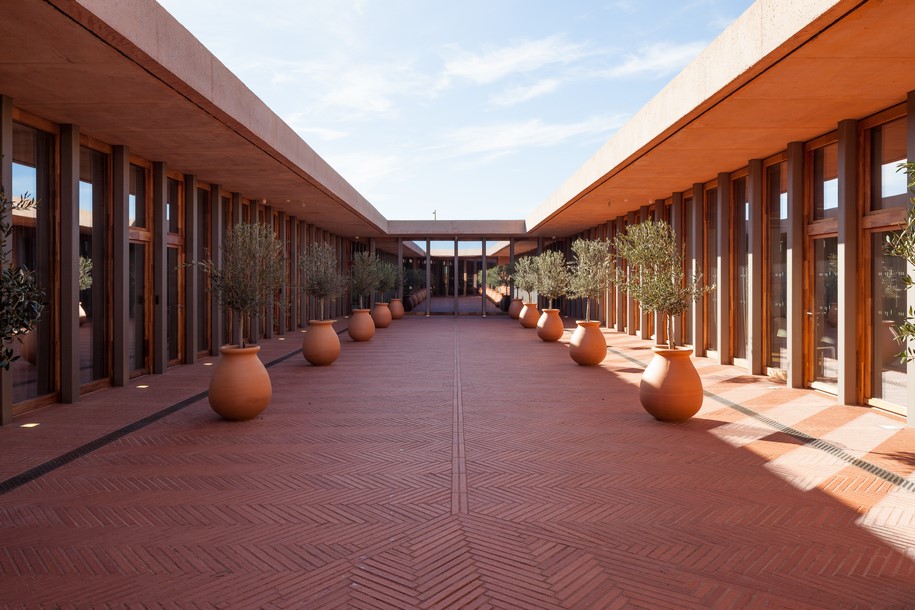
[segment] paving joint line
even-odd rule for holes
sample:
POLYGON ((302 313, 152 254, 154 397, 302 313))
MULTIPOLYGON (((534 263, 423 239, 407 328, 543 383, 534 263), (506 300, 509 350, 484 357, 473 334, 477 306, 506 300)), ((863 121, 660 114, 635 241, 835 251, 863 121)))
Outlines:
MULTIPOLYGON (((908 492, 915 493, 915 480, 909 480, 900 475, 874 463, 852 455, 834 444, 782 423, 750 408, 718 395, 708 390, 703 389, 703 394, 726 406, 758 421, 801 442, 803 445, 813 447, 899 487, 908 492)), ((618 350, 608 347, 608 351, 644 368, 647 364, 618 350)))
POLYGON ((453 418, 452 423, 452 496, 451 514, 469 514, 469 503, 467 491, 466 468, 464 444, 463 410, 460 361, 460 338, 456 322, 453 326, 454 346, 453 418))
MULTIPOLYGON (((200 392, 95 439, 0 482, 0 496, 10 492, 117 440, 129 434, 137 431, 155 422, 181 410, 208 396, 208 389, 200 392)), ((302 348, 298 348, 293 351, 264 364, 265 368, 270 368, 300 353, 302 348)))

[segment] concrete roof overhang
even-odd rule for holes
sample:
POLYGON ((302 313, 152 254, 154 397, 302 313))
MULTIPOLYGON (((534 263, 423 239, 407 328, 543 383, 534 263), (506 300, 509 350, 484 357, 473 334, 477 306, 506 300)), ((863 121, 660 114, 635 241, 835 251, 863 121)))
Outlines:
POLYGON ((388 232, 392 236, 416 239, 450 240, 454 239, 473 240, 498 240, 527 235, 524 221, 518 220, 390 220, 388 224, 388 232))
POLYGON ((13 97, 16 107, 60 124, 78 124, 82 131, 107 144, 129 144, 130 152, 154 161, 167 159, 168 169, 187 174, 255 199, 340 235, 378 236, 386 233, 387 220, 161 6, 150 0, 33 0, 4 2, 0 30, 0 93, 13 97))
POLYGON ((861 118, 906 100, 907 91, 915 90, 915 14, 911 0, 862 1, 858 0, 761 0, 753 5, 555 192, 526 220, 532 235, 570 235, 691 188, 693 183, 713 181, 719 173, 740 170, 752 159, 767 157, 784 150, 789 142, 805 141, 834 130, 840 120, 861 118))

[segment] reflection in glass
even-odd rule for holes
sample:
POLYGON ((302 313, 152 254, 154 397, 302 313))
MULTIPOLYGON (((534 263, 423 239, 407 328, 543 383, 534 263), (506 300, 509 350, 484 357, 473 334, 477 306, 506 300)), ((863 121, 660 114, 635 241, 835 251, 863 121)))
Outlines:
POLYGON ((743 177, 733 181, 733 209, 732 214, 736 241, 735 246, 736 284, 735 309, 734 316, 735 324, 733 340, 734 358, 747 358, 747 329, 749 277, 748 273, 749 253, 749 203, 747 197, 747 179, 743 177))
POLYGON ((717 216, 717 187, 707 190, 705 199, 706 207, 706 227, 703 275, 704 274, 704 286, 715 286, 715 288, 705 294, 705 314, 707 322, 706 343, 706 350, 717 350, 718 328, 718 270, 717 265, 718 247, 717 236, 718 229, 717 216))
POLYGON ((129 169, 129 189, 128 202, 129 226, 140 228, 147 227, 146 216, 146 170, 142 167, 131 165, 129 169))
POLYGON ((129 243, 129 271, 128 292, 129 306, 128 341, 129 361, 130 371, 147 370, 148 366, 146 358, 148 338, 146 334, 146 306, 145 297, 146 275, 146 245, 139 243, 129 243))
POLYGON ((768 298, 767 302, 768 342, 767 367, 786 370, 788 366, 787 337, 787 238, 788 224, 786 163, 784 162, 766 168, 767 232, 767 254, 768 298))
POLYGON ((167 346, 168 361, 173 362, 179 358, 179 326, 180 322, 179 311, 179 285, 180 277, 178 248, 169 246, 167 250, 167 346))
POLYGON ((13 126, 12 191, 8 194, 14 203, 23 195, 29 194, 38 204, 32 209, 12 210, 13 229, 10 243, 13 264, 31 270, 45 294, 45 308, 34 329, 22 337, 22 342, 14 341, 11 347, 19 358, 10 365, 13 403, 53 393, 56 387, 54 371, 57 361, 55 352, 51 350, 56 295, 53 289, 52 270, 56 262, 53 247, 53 177, 52 155, 53 137, 49 134, 14 122, 13 126))
POLYGON ((905 289, 906 261, 901 257, 886 255, 884 246, 886 233, 877 233, 872 236, 872 325, 873 332, 872 343, 873 371, 872 388, 872 396, 902 406, 906 405, 907 387, 906 366, 898 355, 904 349, 904 345, 899 342, 894 328, 906 320, 906 294, 905 289))
MULTIPOLYGON (((197 297, 198 301, 197 322, 197 352, 209 351, 210 347, 209 339, 210 309, 209 301, 210 295, 208 290, 209 276, 199 267, 195 267, 193 272, 198 274, 197 297)), ((197 251, 193 259, 200 261, 205 260, 210 254, 209 225, 210 213, 210 194, 208 190, 197 188, 197 251)))
POLYGON ((871 192, 872 210, 908 206, 908 195, 906 173, 898 171, 898 165, 907 160, 906 119, 902 118, 875 128, 871 130, 871 192))
POLYGON ((814 283, 812 311, 814 346, 814 381, 836 387, 838 382, 838 321, 841 313, 838 309, 838 273, 837 258, 838 237, 814 240, 814 283))
MULTIPOLYGON (((691 229, 691 224, 693 216, 693 197, 688 197, 683 199, 684 222, 683 226, 686 227, 684 244, 685 243, 687 252, 693 252, 693 242, 694 238, 691 229)), ((689 309, 680 316, 683 334, 681 342, 685 345, 693 345, 692 315, 694 304, 691 304, 689 309)), ((684 256, 685 274, 686 282, 691 282, 693 274, 689 257, 684 256)))
POLYGON ((79 298, 83 309, 80 313, 80 383, 86 383, 108 377, 110 369, 108 279, 107 275, 108 261, 108 159, 105 154, 81 146, 80 154, 79 211, 79 298))
POLYGON ((814 178, 813 191, 814 219, 836 218, 838 213, 838 145, 834 143, 813 151, 814 178))

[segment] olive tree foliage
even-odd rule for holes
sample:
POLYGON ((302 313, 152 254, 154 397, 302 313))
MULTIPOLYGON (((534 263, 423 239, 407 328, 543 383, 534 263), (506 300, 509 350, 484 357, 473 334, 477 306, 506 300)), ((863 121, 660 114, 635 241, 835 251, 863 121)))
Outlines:
POLYGON ((712 290, 715 286, 703 286, 701 273, 698 269, 692 278, 686 278, 683 269, 683 256, 670 225, 664 221, 654 221, 650 220, 628 227, 626 233, 617 235, 614 240, 617 255, 626 260, 629 268, 619 267, 614 270, 614 280, 618 287, 629 292, 630 297, 639 302, 644 309, 661 314, 666 318, 668 347, 674 349, 675 343, 672 327, 672 318, 688 310, 689 305, 705 293, 712 290))
POLYGON ((378 276, 376 288, 381 294, 382 303, 388 300, 387 295, 393 290, 398 287, 403 280, 403 272, 394 264, 377 258, 377 263, 378 267, 377 272, 378 276))
POLYGON ((328 300, 332 301, 342 293, 346 285, 346 279, 339 269, 339 263, 334 246, 324 243, 312 243, 306 253, 299 258, 299 266, 304 278, 304 292, 318 300, 318 312, 320 321, 325 319, 325 304, 328 300))
POLYGON ((569 291, 571 277, 565 257, 560 251, 546 251, 536 257, 537 277, 537 291, 548 299, 548 308, 552 309, 554 299, 567 295, 569 291))
MULTIPOLYGON (((906 260, 909 265, 915 265, 915 198, 911 198, 907 213, 897 232, 891 233, 886 237, 885 251, 890 255, 901 257, 906 260)), ((897 337, 906 346, 898 355, 903 363, 915 360, 915 348, 910 346, 915 336, 915 310, 909 306, 905 321, 896 327, 897 337)), ((899 164, 897 171, 903 171, 907 173, 909 191, 915 190, 915 162, 908 162, 899 164)), ((906 291, 915 285, 915 280, 909 275, 905 275, 904 280, 906 291)))
MULTIPOLYGON (((252 224, 240 223, 232 226, 227 232, 223 242, 220 263, 210 258, 189 263, 198 267, 210 277, 209 291, 221 306, 239 314, 244 321, 271 301, 286 279, 285 245, 277 238, 272 228, 262 223, 252 224)), ((243 338, 241 348, 246 346, 243 338)))
POLYGON ((527 302, 531 302, 533 292, 537 287, 538 283, 537 266, 537 262, 536 257, 523 257, 516 259, 514 265, 514 270, 511 277, 514 282, 517 289, 527 293, 528 297, 527 302))
POLYGON ((364 298, 369 295, 379 285, 379 259, 373 254, 363 251, 355 254, 352 261, 350 276, 350 283, 353 293, 359 297, 359 309, 364 308, 364 298))
POLYGON ((578 239, 572 244, 573 258, 570 292, 574 297, 586 299, 586 321, 590 321, 590 314, 591 300, 599 298, 604 295, 608 285, 612 279, 613 261, 610 251, 610 242, 604 239, 592 240, 578 239))
POLYGON ((0 184, 0 259, 3 263, 0 278, 0 327, 2 327, 2 341, 0 341, 0 368, 8 370, 11 363, 20 357, 13 354, 12 341, 17 340, 21 342, 24 335, 34 329, 43 310, 45 295, 32 271, 22 266, 13 264, 12 259, 6 260, 11 247, 9 242, 13 230, 12 211, 34 209, 37 205, 37 201, 27 193, 15 200, 10 199, 0 184))

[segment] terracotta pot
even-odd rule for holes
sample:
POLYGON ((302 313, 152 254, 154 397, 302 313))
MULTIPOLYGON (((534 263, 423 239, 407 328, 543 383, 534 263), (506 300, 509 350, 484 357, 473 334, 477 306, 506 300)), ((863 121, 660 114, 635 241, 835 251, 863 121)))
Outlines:
POLYGON ((520 298, 512 299, 508 309, 509 316, 513 319, 519 319, 522 310, 524 306, 523 302, 520 298))
POLYGON ((350 320, 348 330, 348 334, 353 341, 369 341, 375 335, 375 322, 369 314, 370 309, 354 309, 352 318, 350 320))
POLYGON ((254 345, 243 348, 235 346, 224 346, 220 348, 221 357, 216 366, 209 385, 208 399, 211 407, 215 412, 227 420, 240 421, 253 419, 266 408, 272 397, 272 386, 266 369, 257 355, 261 346, 254 345))
POLYGON ((404 316, 405 310, 401 299, 397 298, 392 298, 389 304, 389 308, 392 319, 400 319, 404 316))
POLYGON ((388 303, 384 302, 377 302, 372 312, 372 318, 376 328, 385 328, 389 326, 392 320, 392 315, 388 303))
POLYGON ((81 301, 78 304, 78 322, 80 326, 84 325, 87 321, 87 314, 83 307, 81 301))
POLYGON ((536 303, 524 303, 518 319, 521 325, 525 328, 536 328, 540 314, 537 309, 536 303))
POLYGON ((898 341, 896 332, 894 327, 896 323, 892 320, 882 320, 881 338, 883 351, 883 364, 888 364, 899 363, 899 359, 898 354, 903 351, 903 345, 898 341))
POLYGON ((544 309, 537 323, 537 333, 541 340, 548 342, 558 341, 562 337, 564 330, 563 323, 559 315, 559 309, 544 309))
POLYGON ((672 350, 664 346, 654 346, 652 349, 655 355, 644 372, 641 380, 639 394, 642 405, 652 416, 661 421, 678 422, 687 420, 698 412, 703 403, 703 388, 700 377, 691 360, 692 348, 676 348, 672 350))
POLYGON ((600 329, 600 320, 592 321, 577 321, 577 328, 573 333, 569 345, 569 354, 576 363, 583 366, 593 366, 601 363, 607 355, 607 347, 605 338, 600 329))
POLYGON ((310 320, 308 328, 304 334, 303 341, 303 357, 311 364, 317 366, 331 365, 339 356, 341 349, 339 338, 333 327, 334 320, 310 320))

